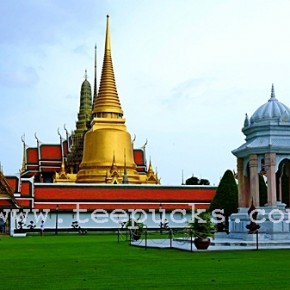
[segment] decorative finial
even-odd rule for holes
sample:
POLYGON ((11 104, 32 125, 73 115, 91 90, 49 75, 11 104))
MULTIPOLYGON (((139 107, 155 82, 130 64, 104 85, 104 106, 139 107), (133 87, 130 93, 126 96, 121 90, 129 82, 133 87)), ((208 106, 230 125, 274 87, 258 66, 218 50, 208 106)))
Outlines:
POLYGON ((136 134, 134 134, 134 137, 132 141, 132 143, 133 145, 136 139, 136 134))
POLYGON ((67 135, 68 135, 68 131, 66 127, 66 124, 64 124, 64 129, 67 135))
POLYGON ((148 140, 147 138, 145 144, 141 147, 145 152, 146 145, 148 144, 148 140))
POLYGON ((248 127, 250 122, 249 121, 248 114, 247 113, 245 114, 244 127, 248 127))
POLYGON ((87 69, 85 69, 85 80, 87 80, 87 69))
POLYGON ((24 145, 25 143, 25 132, 21 137, 21 141, 22 141, 24 145))
POLYGON ((275 99, 275 95, 274 84, 272 84, 271 93, 271 99, 275 99))
POLYGON ((95 99, 97 96, 97 46, 95 43, 94 51, 95 49, 95 53, 94 68, 94 85, 93 100, 93 105, 94 107, 95 99))
POLYGON ((109 15, 107 15, 106 28, 106 35, 105 46, 105 50, 111 50, 110 35, 110 28, 109 19, 109 15))
POLYGON ((61 140, 63 139, 60 132, 59 128, 58 127, 57 132, 61 140))
POLYGON ((24 133, 21 137, 21 140, 23 144, 23 153, 22 164, 22 168, 20 170, 20 174, 21 174, 25 171, 26 161, 26 148, 25 139, 25 135, 24 133))
POLYGON ((37 141, 37 143, 40 143, 40 141, 36 134, 36 131, 34 135, 34 136, 37 141))

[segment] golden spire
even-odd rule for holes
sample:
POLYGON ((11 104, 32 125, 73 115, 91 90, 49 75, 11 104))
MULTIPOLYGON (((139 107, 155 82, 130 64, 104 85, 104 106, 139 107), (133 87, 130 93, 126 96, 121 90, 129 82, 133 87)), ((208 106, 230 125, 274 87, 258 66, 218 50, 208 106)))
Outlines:
POLYGON ((93 104, 95 103, 95 99, 97 96, 97 45, 95 45, 95 58, 94 63, 95 61, 94 66, 94 84, 93 99, 93 104))
POLYGON ((94 102, 93 115, 93 119, 91 123, 91 127, 86 133, 84 139, 84 147, 82 159, 77 176, 77 183, 111 183, 113 184, 122 182, 121 169, 124 168, 129 184, 141 184, 140 176, 137 171, 134 159, 131 135, 128 132, 125 124, 125 120, 117 92, 112 62, 109 23, 109 17, 107 17, 105 48, 103 64, 99 90, 94 102), (125 156, 125 164, 124 163, 124 154, 125 156))
POLYGON ((111 54, 110 32, 109 25, 109 17, 107 14, 106 33, 105 48, 103 64, 101 77, 99 91, 94 103, 93 115, 96 117, 105 118, 119 118, 123 116, 123 113, 116 88, 115 79, 112 61, 111 54))
POLYGON ((112 164, 110 172, 111 174, 117 171, 117 167, 115 159, 115 154, 114 152, 113 157, 112 164))

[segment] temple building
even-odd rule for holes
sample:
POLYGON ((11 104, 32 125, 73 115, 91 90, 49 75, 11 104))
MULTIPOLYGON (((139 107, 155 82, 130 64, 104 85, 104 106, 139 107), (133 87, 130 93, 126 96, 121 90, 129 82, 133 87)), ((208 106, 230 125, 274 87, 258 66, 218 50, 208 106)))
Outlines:
POLYGON ((278 101, 275 95, 274 87, 272 84, 271 97, 267 102, 258 108, 250 118, 246 115, 242 131, 246 137, 246 142, 238 148, 231 152, 237 157, 237 171, 239 190, 239 213, 231 215, 231 236, 240 238, 244 237, 248 238, 249 208, 255 208, 259 211, 258 219, 261 220, 259 232, 262 239, 290 239, 289 214, 285 207, 289 205, 290 182, 289 184, 290 170, 290 108, 278 101), (267 186, 267 200, 266 204, 260 204, 260 200, 259 179, 261 175, 265 179, 267 186))
MULTIPOLYGON (((140 148, 134 148, 134 141, 126 127, 126 122, 117 90, 112 60, 109 21, 107 17, 104 56, 99 88, 97 93, 97 62, 95 47, 95 72, 93 93, 86 75, 80 89, 80 105, 75 130, 71 133, 65 128, 65 137, 58 130, 59 140, 58 144, 43 143, 35 133, 36 147, 28 147, 23 137, 23 158, 20 176, 5 176, 1 171, 0 178, 0 216, 4 212, 10 214, 7 222, 11 234, 19 228, 19 217, 8 210, 15 209, 27 213, 25 224, 33 224, 38 229, 40 225, 40 220, 35 220, 33 211, 50 214, 45 216, 45 229, 56 229, 68 230, 77 218, 76 209, 82 210, 82 218, 89 221, 83 226, 88 229, 103 228, 117 228, 118 224, 110 222, 105 224, 96 222, 95 215, 91 216, 96 210, 112 212, 118 211, 122 214, 136 210, 140 211, 138 217, 148 215, 147 225, 151 227, 159 227, 159 223, 153 223, 154 216, 152 210, 164 211, 168 220, 171 212, 177 209, 191 214, 192 204, 200 208, 207 208, 216 191, 216 187, 208 186, 189 186, 185 185, 161 186, 158 174, 153 168, 151 160, 147 161, 145 153, 147 142, 140 148)), ((185 220, 182 224, 174 221, 170 226, 184 226, 185 220)))
POLYGON ((274 90, 274 86, 272 86, 271 96, 269 100, 255 111, 251 118, 246 115, 243 128, 242 130, 246 137, 246 143, 232 151, 237 158, 237 169, 239 188, 239 207, 250 207, 252 199, 255 206, 265 206, 259 203, 259 175, 266 176, 268 194, 267 195, 267 205, 275 206, 277 202, 285 202, 289 207, 289 197, 290 147, 290 109, 276 98, 274 90), (287 182, 288 186, 283 188, 287 189, 282 192, 282 179, 287 182))
MULTIPOLYGON (((70 137, 67 132, 65 140, 60 134, 60 143, 57 145, 47 145, 41 144, 37 138, 37 148, 30 148, 24 149, 24 155, 21 177, 28 177, 34 176, 37 180, 45 182, 66 182, 89 183, 139 184, 143 183, 148 184, 159 184, 160 180, 152 168, 151 161, 148 169, 146 163, 145 150, 139 149, 134 150, 131 136, 127 130, 123 116, 123 112, 117 91, 112 61, 109 22, 109 18, 107 15, 107 22, 104 57, 100 85, 98 93, 94 90, 94 99, 92 105, 92 97, 91 86, 86 77, 81 87, 80 98, 80 107, 76 124, 76 129, 70 137)), ((96 83, 96 47, 95 49, 95 85, 96 83)))

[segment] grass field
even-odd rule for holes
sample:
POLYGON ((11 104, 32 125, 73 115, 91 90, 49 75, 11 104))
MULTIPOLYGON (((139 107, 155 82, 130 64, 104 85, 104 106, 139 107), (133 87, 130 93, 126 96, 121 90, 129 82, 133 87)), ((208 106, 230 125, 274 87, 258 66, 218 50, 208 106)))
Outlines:
POLYGON ((127 241, 122 241, 118 244, 116 235, 89 234, 87 235, 29 236, 25 238, 19 238, 1 237, 0 244, 1 274, 0 289, 120 289, 247 289, 290 289, 290 250, 239 251, 209 252, 187 252, 171 249, 146 249, 130 246, 127 241))

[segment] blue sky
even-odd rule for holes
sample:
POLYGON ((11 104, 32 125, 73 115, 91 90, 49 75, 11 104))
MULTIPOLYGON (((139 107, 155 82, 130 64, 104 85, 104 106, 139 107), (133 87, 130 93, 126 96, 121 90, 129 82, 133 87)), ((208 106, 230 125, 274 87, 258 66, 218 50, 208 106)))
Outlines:
POLYGON ((21 166, 22 156, 21 136, 25 134, 26 143, 30 146, 36 146, 34 132, 43 143, 58 143, 57 129, 63 130, 64 123, 69 130, 74 130, 78 111, 80 87, 87 69, 89 79, 93 85, 93 68, 94 44, 98 45, 98 74, 100 76, 103 52, 106 15, 110 14, 112 54, 117 86, 128 130, 132 136, 136 135, 135 147, 141 147, 148 138, 146 153, 161 177, 162 184, 176 185, 181 183, 182 173, 186 179, 193 174, 200 178, 208 178, 212 184, 217 184, 226 169, 236 169, 236 159, 230 152, 245 141, 241 131, 245 114, 252 115, 257 108, 269 99, 272 83, 274 83, 277 99, 290 107, 290 2, 281 0, 233 0, 209 1, 173 0, 122 1, 66 0, 60 1, 12 0, 1 2, 0 35, 0 83, 1 111, 0 134, 0 160, 6 174, 16 174, 21 166))

